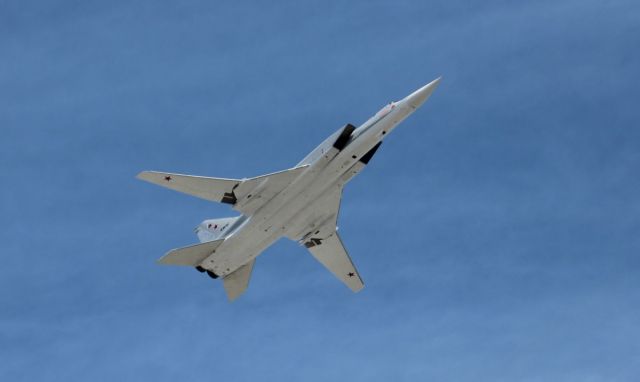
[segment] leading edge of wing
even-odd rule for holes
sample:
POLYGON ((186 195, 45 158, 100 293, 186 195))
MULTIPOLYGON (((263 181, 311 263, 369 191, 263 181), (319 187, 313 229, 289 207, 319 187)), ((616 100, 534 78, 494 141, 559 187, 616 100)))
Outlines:
POLYGON ((259 200, 263 203, 281 191, 309 166, 305 165, 290 169, 247 179, 234 179, 199 176, 152 171, 144 171, 138 174, 137 178, 163 187, 211 201, 234 205, 235 209, 243 212, 248 209, 243 208, 246 204, 261 205, 255 201, 259 200), (249 200, 253 196, 253 200, 249 200))
POLYGON ((234 188, 238 186, 242 181, 238 179, 215 178, 209 177, 160 172, 152 171, 143 171, 137 175, 137 178, 163 187, 211 201, 235 204, 232 196, 234 188))

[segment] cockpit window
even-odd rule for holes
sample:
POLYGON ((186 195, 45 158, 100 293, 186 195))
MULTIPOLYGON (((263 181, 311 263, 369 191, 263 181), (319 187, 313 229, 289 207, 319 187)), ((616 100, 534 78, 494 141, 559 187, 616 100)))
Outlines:
POLYGON ((392 111, 395 106, 396 105, 392 102, 385 106, 376 113, 376 117, 382 117, 392 111))

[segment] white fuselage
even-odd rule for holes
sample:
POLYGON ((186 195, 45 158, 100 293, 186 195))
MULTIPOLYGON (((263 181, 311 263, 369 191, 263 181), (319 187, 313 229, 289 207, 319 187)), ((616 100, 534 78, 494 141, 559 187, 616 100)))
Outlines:
POLYGON ((365 165, 360 159, 381 142, 384 136, 392 131, 396 126, 416 109, 418 105, 414 105, 407 99, 398 102, 387 105, 353 132, 346 146, 340 151, 332 146, 340 131, 336 132, 316 148, 298 165, 309 165, 295 180, 250 216, 242 216, 226 235, 225 240, 215 252, 202 262, 202 267, 210 270, 220 276, 228 275, 257 256, 282 236, 286 236, 299 241, 308 231, 324 222, 312 220, 318 217, 311 217, 304 212, 324 195, 337 187, 341 187, 361 170, 365 165))

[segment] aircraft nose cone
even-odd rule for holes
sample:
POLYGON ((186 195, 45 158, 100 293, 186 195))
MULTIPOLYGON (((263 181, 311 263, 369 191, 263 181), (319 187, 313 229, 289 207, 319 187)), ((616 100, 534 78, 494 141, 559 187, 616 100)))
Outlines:
POLYGON ((402 100, 415 109, 421 106, 429 97, 437 87, 439 84, 441 76, 417 90, 402 100))

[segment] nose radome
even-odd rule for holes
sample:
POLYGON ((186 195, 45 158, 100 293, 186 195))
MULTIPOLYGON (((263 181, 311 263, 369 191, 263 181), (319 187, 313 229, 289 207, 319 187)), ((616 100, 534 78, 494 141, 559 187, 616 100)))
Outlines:
POLYGON ((442 77, 438 77, 438 78, 427 84, 414 92, 402 100, 402 102, 405 102, 413 108, 415 109, 421 106, 429 97, 437 87, 442 77))

